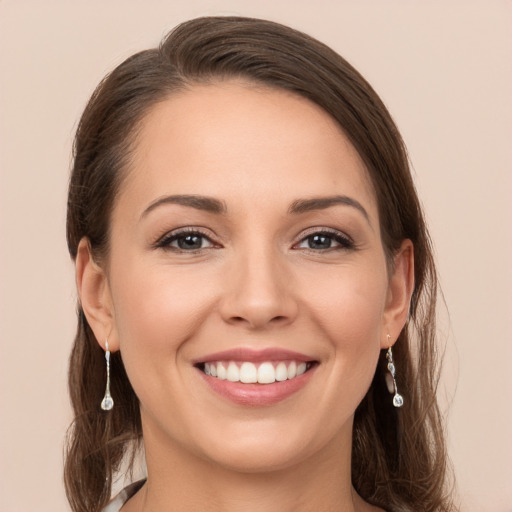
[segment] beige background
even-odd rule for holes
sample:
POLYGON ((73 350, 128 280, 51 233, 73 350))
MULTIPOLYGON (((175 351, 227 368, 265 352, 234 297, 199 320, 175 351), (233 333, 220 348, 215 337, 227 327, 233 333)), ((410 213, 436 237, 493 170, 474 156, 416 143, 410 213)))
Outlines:
POLYGON ((77 119, 92 89, 106 72, 134 51, 156 44, 167 30, 186 18, 209 14, 238 14, 270 18, 306 31, 334 47, 368 78, 392 111, 408 145, 437 250, 441 278, 450 315, 449 325, 444 314, 443 331, 448 341, 445 378, 441 391, 444 405, 449 405, 449 444, 464 512, 512 512, 512 292, 512 143, 512 2, 495 0, 467 1, 247 1, 224 0, 160 1, 97 0, 77 1, 0 0, 0 351, 0 512, 53 512, 67 509, 61 479, 62 443, 70 415, 65 383, 67 359, 74 331, 75 296, 72 267, 65 246, 65 200, 71 142, 77 119))

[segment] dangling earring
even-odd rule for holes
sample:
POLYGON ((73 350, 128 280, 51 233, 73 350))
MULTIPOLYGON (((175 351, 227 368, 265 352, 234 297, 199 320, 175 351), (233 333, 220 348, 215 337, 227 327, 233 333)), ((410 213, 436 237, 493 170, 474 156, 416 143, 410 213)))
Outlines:
POLYGON ((107 377, 105 393, 101 403, 101 408, 105 411, 109 411, 114 407, 114 402, 110 394, 110 353, 109 349, 108 340, 106 340, 105 345, 105 351, 106 369, 107 377))
POLYGON ((388 343, 389 347, 387 352, 386 357, 388 361, 387 368, 390 375, 387 375, 386 378, 388 389, 390 393, 394 393, 393 400, 393 405, 398 408, 402 406, 404 402, 403 397, 398 393, 395 375, 395 368, 393 360, 392 350, 390 342, 390 334, 387 335, 388 343))

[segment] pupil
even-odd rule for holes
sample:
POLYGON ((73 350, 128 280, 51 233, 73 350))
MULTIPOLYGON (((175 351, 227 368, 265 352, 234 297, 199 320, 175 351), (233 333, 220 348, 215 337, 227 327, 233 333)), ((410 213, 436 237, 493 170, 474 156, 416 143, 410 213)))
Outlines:
POLYGON ((309 238, 309 247, 313 249, 327 249, 331 247, 331 241, 330 237, 323 235, 314 235, 310 237, 309 238))
POLYGON ((196 235, 186 235, 185 237, 178 239, 178 246, 182 249, 197 249, 201 248, 202 244, 202 239, 200 236, 196 235))

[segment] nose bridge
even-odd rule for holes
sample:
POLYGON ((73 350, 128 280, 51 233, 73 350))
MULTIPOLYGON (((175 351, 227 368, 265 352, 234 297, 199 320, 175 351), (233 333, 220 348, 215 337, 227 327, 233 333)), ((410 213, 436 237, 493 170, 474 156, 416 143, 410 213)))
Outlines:
POLYGON ((276 247, 268 243, 247 244, 243 251, 236 251, 233 258, 228 287, 224 298, 223 313, 225 319, 230 322, 244 323, 252 328, 259 328, 264 327, 271 323, 285 323, 293 320, 297 312, 297 308, 291 288, 291 281, 284 255, 279 252, 276 247))

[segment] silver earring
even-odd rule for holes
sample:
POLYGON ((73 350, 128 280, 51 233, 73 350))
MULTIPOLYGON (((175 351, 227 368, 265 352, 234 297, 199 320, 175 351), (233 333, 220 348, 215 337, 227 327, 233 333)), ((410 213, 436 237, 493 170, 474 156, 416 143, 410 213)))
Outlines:
POLYGON ((387 335, 389 347, 387 352, 386 357, 388 361, 387 368, 389 372, 389 375, 386 375, 387 386, 390 393, 394 394, 393 399, 393 405, 398 408, 403 406, 404 400, 402 396, 398 393, 395 375, 396 371, 393 359, 392 350, 390 342, 390 334, 387 335))
POLYGON ((110 353, 108 344, 108 340, 106 340, 105 345, 105 351, 106 369, 107 377, 105 393, 101 403, 101 408, 105 411, 109 411, 114 407, 114 402, 110 394, 110 353))

